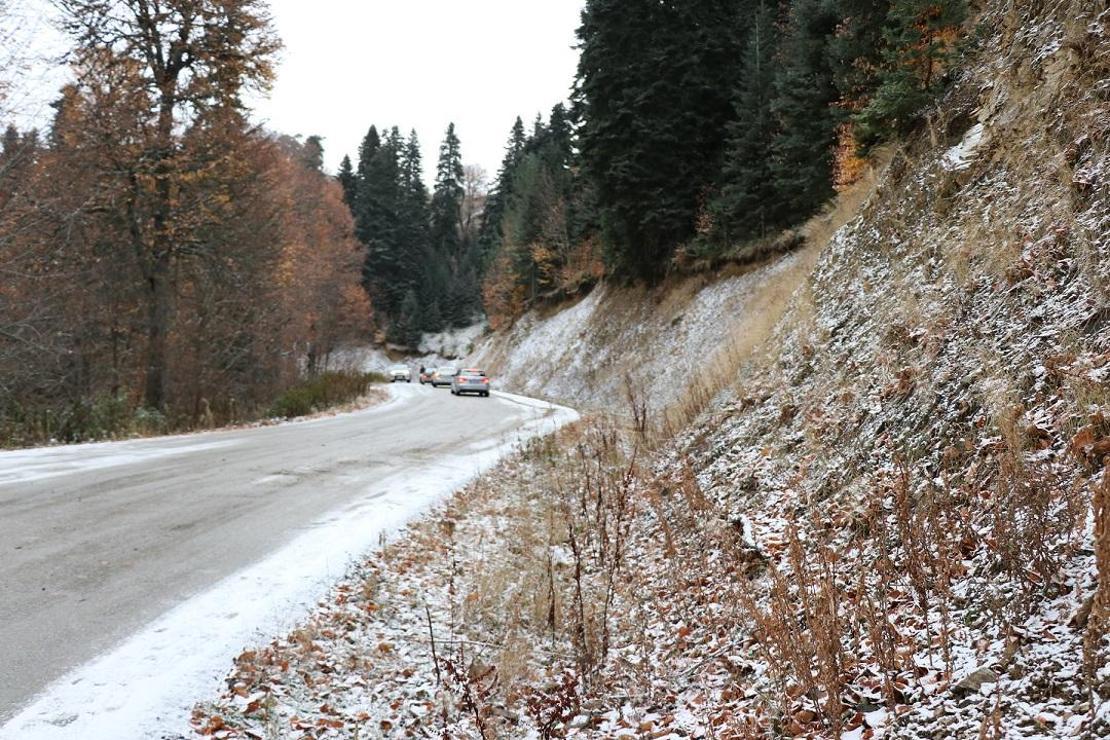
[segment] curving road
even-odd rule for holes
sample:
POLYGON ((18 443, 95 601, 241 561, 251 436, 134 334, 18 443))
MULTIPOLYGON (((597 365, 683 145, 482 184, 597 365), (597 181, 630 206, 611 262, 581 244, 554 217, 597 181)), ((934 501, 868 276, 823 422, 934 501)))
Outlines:
MULTIPOLYGON (((68 687, 95 683, 109 667, 70 673, 108 651, 178 650, 183 661, 191 656, 189 646, 161 645, 150 635, 144 644, 118 647, 168 611, 178 616, 151 632, 177 641, 226 639, 225 653, 247 628, 262 637, 267 629, 284 626, 254 607, 255 601, 274 601, 281 616, 297 615, 317 598, 324 583, 341 575, 349 561, 401 523, 495 461, 521 436, 547 432, 574 415, 568 410, 499 393, 491 399, 455 396, 415 385, 391 387, 391 401, 362 412, 278 426, 148 440, 0 453, 0 736, 35 735, 34 727, 76 729, 83 712, 104 710, 104 700, 85 696, 86 707, 66 707, 68 687), (191 637, 187 632, 227 606, 227 613, 212 616, 238 624, 227 637, 191 637), (20 711, 46 689, 48 702, 20 711), (210 604, 183 607, 207 592, 210 604)), ((111 672, 126 672, 135 661, 112 664, 111 672)))

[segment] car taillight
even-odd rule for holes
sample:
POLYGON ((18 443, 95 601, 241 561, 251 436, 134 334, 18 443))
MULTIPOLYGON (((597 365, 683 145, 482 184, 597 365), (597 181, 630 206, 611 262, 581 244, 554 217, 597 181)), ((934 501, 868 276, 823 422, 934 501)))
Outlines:
POLYGON ((489 384, 490 381, 489 378, 487 378, 483 377, 482 379, 481 377, 481 382, 485 384, 489 384))

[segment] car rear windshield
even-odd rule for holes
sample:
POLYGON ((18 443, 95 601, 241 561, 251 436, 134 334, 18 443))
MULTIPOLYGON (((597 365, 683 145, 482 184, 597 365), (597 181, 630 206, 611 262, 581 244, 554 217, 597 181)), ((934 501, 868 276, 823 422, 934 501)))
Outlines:
POLYGON ((487 374, 484 371, 476 369, 470 369, 466 370, 460 371, 460 375, 475 376, 483 377, 487 374))

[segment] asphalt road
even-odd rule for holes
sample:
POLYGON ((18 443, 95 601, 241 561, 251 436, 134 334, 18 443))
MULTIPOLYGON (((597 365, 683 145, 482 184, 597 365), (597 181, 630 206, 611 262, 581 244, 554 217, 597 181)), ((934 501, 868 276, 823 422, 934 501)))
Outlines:
POLYGON ((270 427, 148 440, 0 453, 0 725, 49 684, 119 642, 162 613, 281 547, 321 516, 351 503, 370 481, 414 469, 434 468, 436 456, 465 454, 470 449, 505 438, 549 411, 503 398, 457 397, 415 385, 395 388, 396 398, 383 406, 341 416, 270 427))

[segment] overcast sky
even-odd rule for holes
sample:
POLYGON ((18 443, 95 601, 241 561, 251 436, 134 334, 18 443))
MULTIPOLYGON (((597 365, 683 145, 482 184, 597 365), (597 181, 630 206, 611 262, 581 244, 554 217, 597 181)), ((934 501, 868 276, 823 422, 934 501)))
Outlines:
MULTIPOLYGON (((344 154, 356 155, 359 142, 371 124, 416 129, 424 149, 426 173, 431 180, 440 141, 449 122, 455 122, 466 162, 479 164, 495 175, 514 117, 520 114, 528 123, 540 111, 546 116, 553 105, 567 98, 577 65, 576 32, 583 0, 270 0, 275 23, 285 44, 274 89, 268 99, 252 101, 256 119, 280 133, 324 136, 327 166, 333 171, 344 154)), ((27 70, 17 99, 24 121, 44 117, 62 79, 40 68, 27 70)), ((57 51, 59 40, 35 9, 48 8, 48 0, 20 0, 17 4, 38 56, 57 51)))

